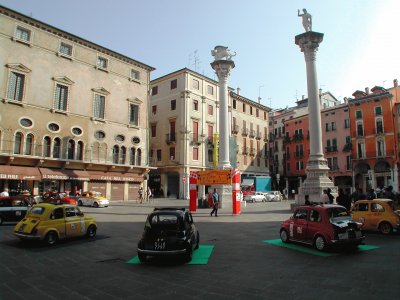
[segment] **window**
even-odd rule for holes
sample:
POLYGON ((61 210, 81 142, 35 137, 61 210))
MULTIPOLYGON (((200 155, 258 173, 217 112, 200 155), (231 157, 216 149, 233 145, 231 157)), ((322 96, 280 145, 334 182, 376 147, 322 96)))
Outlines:
POLYGON ((236 100, 233 100, 233 109, 236 109, 237 105, 236 104, 236 100))
POLYGON ((157 112, 157 105, 153 105, 152 108, 152 114, 154 114, 154 116, 157 112))
POLYGON ((46 157, 50 157, 51 149, 51 140, 49 136, 46 136, 43 141, 43 156, 46 157))
POLYGON ((94 135, 96 139, 100 140, 104 139, 106 135, 105 134, 103 131, 96 131, 94 135))
POLYGON ((72 56, 72 45, 64 43, 65 42, 60 42, 59 53, 59 54, 70 57, 72 56))
POLYGON ((336 122, 331 122, 331 129, 332 131, 336 130, 336 122))
POLYGON ((171 110, 176 110, 176 99, 172 100, 171 101, 171 110))
POLYGON ((198 109, 198 100, 193 100, 193 109, 194 111, 198 111, 199 107, 198 109))
POLYGON ((21 152, 22 146, 23 137, 22 133, 18 132, 15 134, 14 145, 14 154, 22 154, 22 150, 21 152))
POLYGON ((171 142, 176 142, 176 122, 175 120, 171 120, 169 126, 169 130, 170 134, 169 139, 171 142))
POLYGON ((79 160, 83 160, 83 157, 84 145, 82 141, 79 141, 77 144, 77 154, 76 159, 79 160))
POLYGON ((115 141, 121 143, 125 141, 125 136, 121 134, 119 134, 115 136, 115 141))
POLYGON ((50 218, 53 219, 62 219, 64 216, 63 208, 62 207, 60 208, 56 208, 51 214, 50 218))
MULTIPOLYGON (((136 150, 133 146, 130 150, 130 165, 135 165, 136 154, 136 150)), ((150 157, 152 157, 152 153, 153 154, 151 150, 150 155, 150 157)))
POLYGON ((213 149, 208 149, 208 162, 211 163, 213 162, 213 149))
POLYGON ((346 170, 351 170, 352 166, 351 156, 346 156, 346 170))
POLYGON ((250 115, 253 115, 253 108, 254 107, 250 106, 250 115))
POLYGON ((307 218, 307 210, 303 209, 299 209, 294 215, 294 219, 302 219, 306 220, 307 218))
POLYGON ((104 119, 105 117, 105 96, 97 94, 95 94, 94 101, 94 116, 95 118, 104 119))
POLYGON ((118 145, 114 145, 112 154, 113 156, 113 163, 118 164, 119 154, 119 147, 118 145))
POLYGON ((31 40, 31 31, 28 29, 24 28, 20 26, 17 26, 15 38, 18 40, 23 41, 29 43, 31 40))
POLYGON ((382 157, 385 156, 386 153, 385 148, 385 143, 383 139, 378 139, 380 140, 377 140, 376 148, 377 154, 378 157, 382 157))
POLYGON ((375 110, 375 116, 381 116, 382 114, 382 107, 378 106, 374 108, 375 110))
POLYGON ((140 80, 140 72, 138 70, 132 69, 131 70, 131 79, 138 80, 140 80))
POLYGON ((246 106, 244 102, 243 105, 243 113, 246 113, 246 106))
POLYGON ((129 123, 132 125, 138 125, 139 107, 138 105, 131 103, 129 105, 129 123))
POLYGON ((192 83, 192 87, 197 90, 199 90, 200 87, 199 82, 198 80, 194 79, 193 79, 192 83))
MULTIPOLYGON (((207 87, 207 92, 209 95, 213 95, 214 93, 214 91, 213 86, 209 85, 207 87)), ((236 108, 235 106, 234 108, 236 108)))
POLYGON ((213 106, 212 105, 208 105, 208 115, 213 115, 213 106))
POLYGON ((105 57, 98 56, 97 61, 97 67, 101 69, 107 69, 108 67, 108 59, 104 58, 105 57))
POLYGON ((310 213, 309 220, 312 222, 321 222, 321 217, 318 211, 314 210, 311 210, 310 213))
POLYGON ((126 158, 126 147, 124 146, 123 145, 120 149, 119 164, 125 164, 126 158))
POLYGON ((361 122, 357 122, 357 136, 364 136, 363 127, 363 123, 361 122))
POLYGON ((23 98, 24 91, 25 75, 20 73, 14 72, 10 72, 10 74, 8 88, 7 98, 11 100, 19 101, 21 102, 23 98))
POLYGON ((296 164, 296 170, 298 170, 299 171, 304 169, 304 165, 303 161, 297 161, 296 164))
POLYGON ((56 84, 55 99, 55 107, 53 107, 57 110, 66 111, 68 106, 68 86, 62 85, 60 84, 56 84))
POLYGON ((170 86, 171 90, 174 89, 178 88, 177 87, 177 79, 175 79, 170 82, 170 86))
POLYGON ((157 149, 157 161, 161 161, 162 160, 162 156, 161 153, 162 155, 161 149, 157 149))
POLYGON ((382 134, 383 132, 383 120, 381 118, 377 118, 375 121, 376 130, 376 134, 382 134))
POLYGON ((365 157, 364 152, 364 143, 361 141, 360 140, 357 144, 357 158, 363 158, 365 157))
POLYGON ((385 210, 383 206, 381 204, 377 203, 371 203, 371 211, 374 212, 384 212, 385 210))
POLYGON ((27 155, 32 155, 33 153, 33 148, 34 138, 33 134, 28 134, 26 138, 25 149, 25 150, 24 154, 27 155))
POLYGON ((356 211, 367 211, 369 210, 368 203, 359 203, 357 204, 356 204, 353 210, 356 211))
POLYGON ((53 144, 53 158, 62 158, 60 157, 61 149, 61 142, 60 138, 55 138, 53 144))
POLYGON ((327 132, 329 132, 331 130, 330 125, 329 123, 325 123, 326 131, 327 132))
POLYGON ((157 129, 157 128, 156 124, 152 124, 151 127, 151 137, 156 137, 157 129))
POLYGON ((199 149, 198 147, 194 147, 193 150, 193 160, 197 161, 199 158, 199 149))
POLYGON ((71 139, 71 140, 68 141, 67 152, 67 159, 71 160, 75 159, 75 141, 71 139))
POLYGON ((356 111, 356 119, 362 119, 362 112, 363 111, 360 110, 356 111))
POLYGON ((350 120, 349 119, 345 119, 344 122, 344 128, 346 129, 350 128, 350 120))
POLYGON ((152 90, 151 95, 157 95, 158 93, 158 86, 154 86, 153 88, 152 86, 152 90))
POLYGON ((28 128, 32 127, 33 123, 34 122, 30 119, 26 118, 24 118, 20 119, 20 122, 19 122, 22 127, 24 127, 28 128))
POLYGON ((169 154, 170 160, 173 160, 171 161, 175 160, 175 147, 171 147, 170 149, 169 147, 169 154))
POLYGON ((137 149, 137 159, 136 164, 140 166, 141 164, 142 158, 141 160, 142 156, 142 151, 141 149, 137 149))
POLYGON ((208 139, 210 143, 213 143, 213 125, 209 125, 207 126, 208 132, 208 139))
POLYGON ((74 135, 78 136, 82 135, 83 132, 81 128, 77 127, 73 127, 71 131, 74 135))
POLYGON ((197 142, 198 140, 198 135, 199 123, 197 121, 193 121, 192 127, 193 133, 193 142, 197 142))

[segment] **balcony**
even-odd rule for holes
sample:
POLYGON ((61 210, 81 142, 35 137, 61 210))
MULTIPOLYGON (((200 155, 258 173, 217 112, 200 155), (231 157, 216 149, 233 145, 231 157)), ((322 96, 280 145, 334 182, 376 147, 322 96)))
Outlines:
POLYGON ((191 145, 193 145, 197 146, 201 144, 202 142, 202 141, 199 136, 200 135, 194 134, 190 134, 190 138, 189 138, 191 145))
POLYGON ((239 125, 233 125, 232 129, 232 133, 235 134, 239 133, 239 125))
POLYGON ((291 139, 289 135, 286 135, 283 141, 283 144, 287 144, 291 143, 291 139))
POLYGON ((248 136, 249 134, 249 129, 247 128, 243 128, 242 131, 242 135, 244 136, 248 136))
POLYGON ((169 146, 171 144, 175 144, 176 142, 176 136, 175 132, 171 132, 173 133, 166 134, 166 142, 169 146))
POLYGON ((330 146, 325 148, 327 153, 336 152, 338 152, 337 147, 338 146, 330 146))
POLYGON ((352 150, 352 144, 350 143, 346 143, 343 148, 343 152, 348 152, 352 150))
POLYGON ((295 133, 293 137, 293 141, 302 141, 304 138, 302 133, 295 133))

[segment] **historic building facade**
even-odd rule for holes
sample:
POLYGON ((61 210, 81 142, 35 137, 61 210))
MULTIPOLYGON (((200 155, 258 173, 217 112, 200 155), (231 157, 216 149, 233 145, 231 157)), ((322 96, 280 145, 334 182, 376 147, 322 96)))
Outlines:
MULTIPOLYGON (((154 189, 156 194, 163 194, 168 197, 189 198, 189 177, 191 171, 214 169, 217 165, 218 154, 217 150, 219 121, 218 82, 189 69, 185 68, 151 81, 150 134, 150 155, 151 165, 158 168, 150 172, 149 185, 154 189)), ((270 109, 260 104, 241 96, 239 91, 229 90, 229 122, 231 130, 230 143, 230 158, 232 166, 241 170, 242 174, 253 176, 269 174, 266 143, 268 136, 268 113, 270 109)), ((205 186, 199 188, 199 196, 206 194, 205 186)))
POLYGON ((26 190, 36 194, 50 190, 67 191, 73 194, 87 189, 100 191, 112 200, 136 199, 138 189, 150 168, 147 157, 148 149, 148 95, 151 67, 133 59, 9 9, 0 6, 0 65, 2 69, 0 73, 0 189, 9 188, 13 194, 26 190))

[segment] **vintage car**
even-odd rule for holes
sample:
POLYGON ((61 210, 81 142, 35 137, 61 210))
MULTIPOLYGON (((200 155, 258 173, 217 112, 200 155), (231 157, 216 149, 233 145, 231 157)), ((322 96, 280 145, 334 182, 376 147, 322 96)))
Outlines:
POLYGON ((85 206, 104 207, 108 207, 109 203, 109 201, 107 198, 103 197, 101 193, 96 191, 87 191, 89 192, 84 192, 78 199, 78 205, 81 206, 85 206))
POLYGON ((66 204, 77 205, 77 201, 74 199, 69 197, 67 193, 63 192, 48 192, 43 194, 41 201, 45 203, 58 204, 66 204))
POLYGON ((26 215, 14 228, 14 234, 22 240, 42 240, 51 245, 56 243, 60 239, 82 236, 93 237, 96 235, 97 227, 96 221, 92 218, 83 214, 78 207, 71 205, 55 205, 47 203, 41 203, 33 206, 26 215))
POLYGON ((28 196, 19 195, 19 196, 0 197, 0 226, 4 222, 17 222, 21 220, 26 214, 28 210, 31 206, 31 203, 28 196))
POLYGON ((193 221, 191 213, 186 208, 155 208, 148 216, 145 225, 143 234, 137 246, 138 257, 140 261, 145 262, 148 256, 164 256, 175 255, 182 256, 189 261, 192 259, 192 254, 195 249, 199 248, 200 236, 198 231, 193 221))
POLYGON ((372 200, 360 200, 356 201, 352 208, 351 213, 353 219, 361 223, 362 223, 362 229, 367 230, 379 230, 383 234, 390 234, 395 228, 396 230, 400 229, 400 210, 395 210, 394 202, 390 199, 376 199, 372 200))
POLYGON ((325 205, 318 205, 300 206, 296 208, 292 217, 282 223, 280 231, 281 240, 285 243, 292 241, 313 245, 317 249, 321 251, 325 250, 328 246, 338 244, 346 244, 355 248, 362 242, 365 237, 361 230, 361 223, 353 221, 350 215, 347 211, 345 207, 339 205, 329 204, 325 205))
POLYGON ((267 201, 265 196, 264 193, 260 192, 255 192, 254 194, 246 195, 244 197, 244 201, 249 202, 265 202, 267 201))
POLYGON ((270 192, 265 192, 264 195, 266 199, 266 201, 281 201, 283 200, 283 196, 280 191, 268 191, 270 192))

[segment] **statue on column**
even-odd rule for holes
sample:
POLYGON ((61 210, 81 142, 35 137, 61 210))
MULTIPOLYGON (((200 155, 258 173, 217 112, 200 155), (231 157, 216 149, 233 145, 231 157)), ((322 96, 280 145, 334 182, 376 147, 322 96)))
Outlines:
POLYGON ((300 10, 298 10, 298 16, 301 17, 302 17, 302 23, 305 30, 307 32, 312 30, 312 18, 311 14, 308 13, 306 9, 303 9, 303 14, 300 14, 300 10))
POLYGON ((213 49, 215 50, 211 50, 211 55, 214 56, 215 61, 224 59, 227 60, 231 61, 233 56, 237 55, 236 54, 236 52, 231 53, 230 49, 227 48, 229 47, 221 46, 217 46, 213 49))

